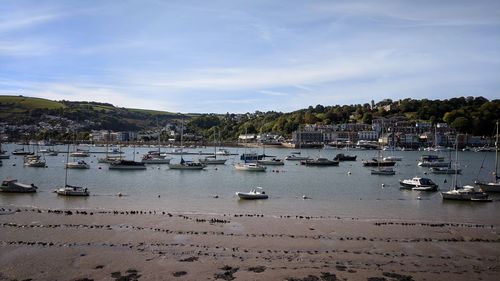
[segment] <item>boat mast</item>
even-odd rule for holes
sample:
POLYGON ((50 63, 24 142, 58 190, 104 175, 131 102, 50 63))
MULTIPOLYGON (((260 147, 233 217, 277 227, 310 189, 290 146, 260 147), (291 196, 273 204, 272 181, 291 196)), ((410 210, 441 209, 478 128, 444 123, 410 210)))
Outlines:
POLYGON ((217 152, 216 149, 217 149, 216 142, 216 129, 214 129, 214 159, 216 159, 217 152))
POLYGON ((455 170, 454 177, 452 181, 452 185, 453 189, 455 189, 457 188, 458 170, 458 137, 459 135, 458 132, 455 138, 455 170))
POLYGON ((495 153, 496 151, 495 158, 495 168, 494 175, 495 179, 494 182, 497 182, 498 178, 499 180, 498 173, 498 150, 499 132, 499 122, 497 119, 496 124, 496 132, 495 149, 495 153))
POLYGON ((158 155, 162 154, 161 153, 161 131, 162 131, 159 125, 158 120, 157 118, 157 126, 159 130, 158 135, 158 155))
POLYGON ((65 171, 65 183, 64 187, 67 187, 68 169, 69 171, 67 164, 69 161, 70 148, 70 144, 68 143, 67 153, 65 171))

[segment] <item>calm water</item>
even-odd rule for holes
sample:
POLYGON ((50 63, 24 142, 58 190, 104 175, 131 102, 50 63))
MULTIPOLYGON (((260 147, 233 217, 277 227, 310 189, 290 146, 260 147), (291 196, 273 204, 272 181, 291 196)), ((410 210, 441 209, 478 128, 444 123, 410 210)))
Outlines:
MULTIPOLYGON (((0 205, 31 206, 46 208, 152 209, 175 212, 230 213, 258 213, 282 215, 295 215, 300 214, 330 216, 349 216, 365 218, 394 218, 491 223, 500 223, 500 195, 493 196, 494 202, 489 203, 457 202, 442 202, 439 192, 427 193, 400 190, 398 180, 419 176, 428 176, 440 185, 440 190, 449 190, 452 180, 452 175, 423 175, 428 169, 417 167, 417 159, 425 152, 394 152, 394 155, 403 157, 403 161, 396 163, 396 176, 379 176, 370 174, 370 169, 362 166, 361 160, 377 156, 375 151, 350 151, 346 153, 358 155, 358 162, 342 162, 339 167, 305 167, 296 162, 286 162, 284 166, 269 166, 267 173, 238 172, 231 166, 239 160, 239 156, 231 156, 225 165, 211 166, 202 171, 191 171, 169 170, 166 165, 149 165, 147 170, 137 171, 122 171, 108 170, 108 165, 96 161, 105 154, 94 154, 84 159, 92 165, 90 170, 69 170, 68 184, 88 186, 92 194, 89 198, 58 197, 52 191, 64 184, 66 155, 46 156, 47 168, 23 167, 23 158, 17 155, 5 160, 0 168, 0 178, 12 177, 26 183, 34 183, 40 188, 36 194, 0 194, 0 205), (249 190, 256 186, 262 186, 270 196, 270 200, 252 201, 242 201, 237 199, 235 192, 249 190), (303 200, 301 195, 307 195, 311 200, 303 200), (127 196, 116 197, 118 191, 127 196), (218 199, 212 198, 217 193, 218 199)), ((488 176, 488 170, 480 170, 481 164, 492 167, 495 153, 459 152, 459 160, 464 173, 457 178, 460 184, 471 184, 479 177, 484 178, 488 176)), ((328 150, 303 150, 304 155, 333 158, 335 154, 346 151, 328 150)), ((283 158, 293 150, 287 149, 275 149, 267 148, 265 153, 283 158)), ((144 153, 151 148, 136 148, 136 161, 144 153)), ((124 148, 128 160, 134 157, 134 148, 124 148)), ((21 146, 8 144, 2 148, 10 152, 21 146)), ((201 151, 212 152, 213 148, 191 150, 193 152, 201 151)), ((243 153, 243 149, 231 148, 232 153, 243 153)), ((90 147, 90 151, 105 151, 100 147, 90 147)), ((60 146, 55 148, 62 152, 68 148, 60 146)), ((196 159, 197 156, 188 155, 185 159, 196 159)), ((177 162, 179 156, 174 156, 173 162, 177 162)))

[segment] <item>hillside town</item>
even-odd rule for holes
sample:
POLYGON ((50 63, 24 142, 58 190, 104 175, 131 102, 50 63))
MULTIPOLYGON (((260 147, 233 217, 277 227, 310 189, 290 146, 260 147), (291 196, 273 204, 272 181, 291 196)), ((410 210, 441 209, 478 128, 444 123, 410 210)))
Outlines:
MULTIPOLYGON (((493 136, 476 136, 465 134, 460 134, 446 123, 437 123, 433 125, 429 122, 410 122, 401 117, 372 119, 372 124, 356 123, 344 123, 327 125, 319 124, 305 124, 288 136, 281 135, 274 132, 240 134, 237 140, 222 140, 228 145, 246 144, 290 147, 291 148, 324 148, 334 147, 338 148, 347 147, 367 149, 376 149, 382 147, 394 149, 411 150, 434 147, 436 149, 444 148, 453 146, 458 135, 458 147, 463 148, 478 148, 487 149, 495 145, 493 136)), ((179 141, 181 133, 184 129, 183 137, 184 141, 199 145, 209 145, 213 141, 195 133, 186 132, 186 127, 178 123, 168 123, 160 129, 144 131, 126 131, 90 130, 77 140, 80 142, 100 144, 105 143, 154 143, 159 142, 169 144, 173 144, 179 141)), ((17 141, 31 141, 25 137, 32 136, 39 132, 74 134, 78 132, 84 132, 93 125, 92 121, 86 120, 79 122, 55 116, 48 116, 53 122, 41 121, 37 124, 29 125, 14 125, 0 122, 0 135, 2 142, 17 141)), ((51 143, 55 140, 43 139, 39 143, 51 143)))

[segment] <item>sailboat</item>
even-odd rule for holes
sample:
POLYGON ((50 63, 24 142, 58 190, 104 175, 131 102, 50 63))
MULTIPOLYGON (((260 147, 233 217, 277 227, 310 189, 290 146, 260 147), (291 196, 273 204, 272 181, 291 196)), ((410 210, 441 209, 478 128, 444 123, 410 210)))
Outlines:
POLYGON ((165 154, 161 154, 161 129, 158 134, 158 150, 156 151, 150 151, 146 154, 143 155, 141 162, 147 164, 169 164, 171 160, 171 158, 167 158, 165 154))
POLYGON ((475 184, 484 192, 500 192, 500 178, 498 174, 498 164, 499 160, 498 156, 498 152, 499 130, 499 123, 497 120, 496 125, 496 129, 495 150, 495 168, 493 172, 492 173, 493 177, 493 181, 488 182, 480 181, 476 181, 475 184))
MULTIPOLYGON (((467 185, 460 187, 457 183, 457 179, 458 173, 455 173, 454 177, 452 181, 452 185, 449 191, 441 192, 442 200, 451 200, 472 201, 489 201, 488 194, 477 190, 473 186, 467 185)), ((456 148, 455 153, 455 167, 459 166, 458 165, 458 134, 455 143, 456 148)))
POLYGON ((32 155, 25 155, 24 160, 25 161, 24 166, 29 167, 40 167, 45 168, 46 166, 45 156, 43 159, 40 159, 40 155, 38 155, 38 151, 36 154, 32 155))
POLYGON ((134 160, 127 160, 123 159, 113 162, 109 163, 109 169, 112 170, 145 170, 146 168, 145 164, 142 162, 136 162, 135 159, 135 146, 134 144, 133 159, 134 160))
POLYGON ((181 152, 180 150, 181 159, 179 163, 175 164, 168 164, 169 169, 184 170, 200 170, 205 169, 206 165, 199 162, 188 161, 184 160, 182 155, 185 153, 182 151, 183 147, 183 122, 181 125, 181 152))
MULTIPOLYGON (((68 177, 68 170, 70 169, 66 169, 65 176, 65 182, 64 187, 56 189, 55 191, 58 195, 67 196, 88 196, 91 194, 90 193, 87 188, 79 186, 74 186, 70 185, 67 183, 68 177)), ((66 163, 68 163, 69 159, 69 155, 70 145, 68 144, 67 156, 66 163)))
MULTIPOLYGON (((247 171, 264 172, 266 171, 266 167, 259 164, 255 162, 248 162, 249 160, 245 157, 247 156, 246 149, 247 148, 246 141, 246 137, 245 139, 245 150, 242 156, 243 157, 244 157, 243 161, 245 162, 241 163, 238 163, 234 165, 235 169, 241 171, 247 171)), ((245 132, 245 136, 247 134, 246 130, 245 132)))
POLYGON ((267 156, 265 153, 265 143, 262 143, 263 149, 263 153, 264 157, 273 157, 270 159, 265 159, 257 160, 257 163, 263 165, 271 165, 275 166, 284 165, 284 161, 273 156, 267 156))
POLYGON ((214 154, 201 159, 199 159, 199 162, 203 164, 209 165, 224 165, 227 160, 228 159, 220 159, 222 158, 217 159, 217 150, 216 139, 215 130, 214 132, 214 154))
MULTIPOLYGON (((395 175, 395 171, 392 167, 397 163, 393 160, 386 160, 383 156, 383 151, 380 146, 380 144, 379 144, 377 156, 376 158, 372 158, 371 160, 367 160, 363 161, 363 166, 373 167, 377 166, 377 169, 375 169, 371 170, 371 174, 374 175, 395 175)), ((394 132, 392 132, 393 137, 394 136, 394 132)), ((393 141, 393 146, 394 144, 394 139, 393 141)))
POLYGON ((108 163, 117 162, 123 159, 123 158, 121 154, 123 153, 120 151, 115 152, 115 149, 112 150, 112 153, 115 154, 119 154, 118 156, 114 155, 109 155, 109 147, 110 133, 108 130, 108 136, 106 142, 106 154, 104 158, 98 158, 98 163, 108 163))

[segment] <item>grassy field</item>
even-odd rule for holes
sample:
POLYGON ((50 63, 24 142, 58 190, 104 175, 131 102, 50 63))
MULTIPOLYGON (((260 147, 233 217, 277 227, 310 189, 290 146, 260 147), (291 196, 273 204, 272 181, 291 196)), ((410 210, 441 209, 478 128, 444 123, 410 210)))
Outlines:
POLYGON ((63 104, 58 102, 40 98, 27 97, 21 96, 0 96, 0 105, 5 106, 9 104, 14 104, 18 107, 29 109, 51 109, 64 108, 63 104))

